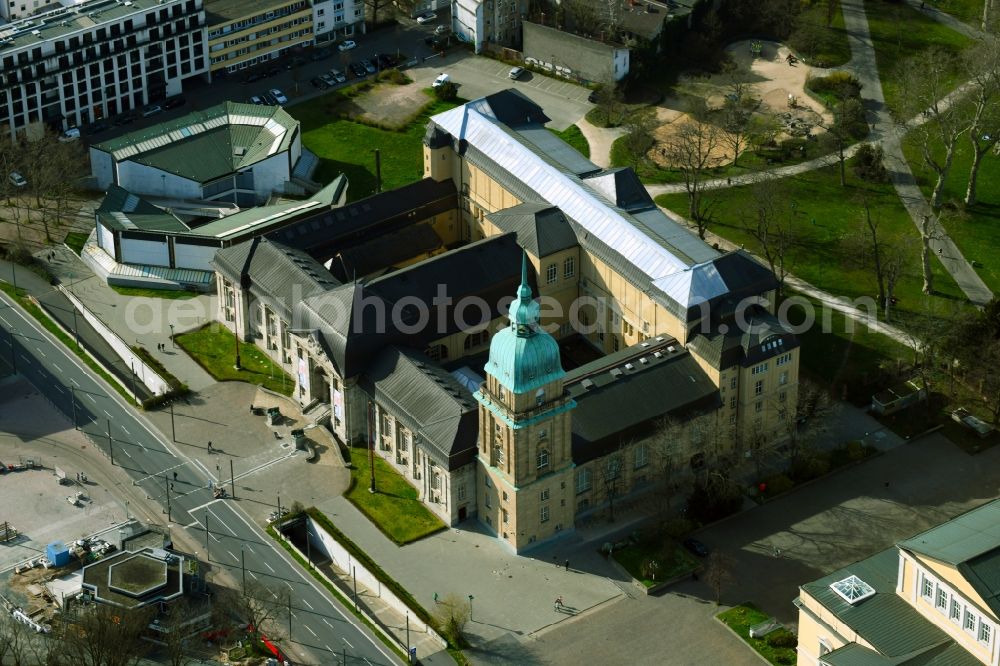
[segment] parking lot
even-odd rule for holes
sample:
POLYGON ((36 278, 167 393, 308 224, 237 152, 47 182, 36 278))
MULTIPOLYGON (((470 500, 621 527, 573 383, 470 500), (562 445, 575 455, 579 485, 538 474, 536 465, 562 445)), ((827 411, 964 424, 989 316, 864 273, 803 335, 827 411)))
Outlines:
POLYGON ((0 394, 0 460, 6 465, 17 465, 32 460, 39 468, 5 472, 0 477, 0 526, 5 522, 20 534, 14 541, 0 544, 0 572, 20 562, 43 554, 47 543, 59 540, 66 542, 107 529, 125 520, 125 503, 117 497, 116 482, 108 476, 108 462, 96 455, 90 442, 56 411, 24 380, 4 384, 0 394), (65 471, 68 478, 66 484, 60 484, 55 468, 65 471), (66 498, 75 497, 78 492, 85 493, 78 505, 71 505, 66 498), (78 482, 76 476, 79 471, 87 476, 87 482, 78 482))

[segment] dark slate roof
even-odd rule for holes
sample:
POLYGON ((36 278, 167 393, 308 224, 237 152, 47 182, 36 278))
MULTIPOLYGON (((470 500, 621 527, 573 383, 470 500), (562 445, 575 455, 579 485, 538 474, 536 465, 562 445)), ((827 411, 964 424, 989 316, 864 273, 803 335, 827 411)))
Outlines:
POLYGON ((610 452, 629 440, 646 435, 656 429, 659 418, 667 416, 684 419, 717 408, 722 404, 717 387, 681 345, 670 339, 651 339, 572 370, 566 375, 565 386, 578 405, 573 414, 573 459, 576 464, 581 464, 610 452))
POLYGON ((546 204, 525 203, 489 214, 487 218, 503 231, 515 233, 519 245, 536 257, 543 257, 562 250, 576 246, 578 242, 575 233, 566 218, 558 208, 546 204))
POLYGON ((385 345, 394 344, 422 350, 432 341, 481 324, 479 317, 486 316, 488 322, 502 314, 501 304, 506 304, 515 292, 520 280, 521 251, 513 234, 505 234, 467 245, 365 283, 356 282, 312 296, 295 305, 294 315, 302 330, 312 331, 344 378, 360 375, 385 345), (468 298, 482 299, 490 309, 484 315, 479 308, 469 306, 468 298), (421 303, 428 314, 426 325, 420 325, 416 303, 421 303), (439 285, 450 300, 434 304, 439 295, 439 285), (403 303, 397 308, 401 321, 392 316, 396 303, 403 303), (462 308, 462 322, 456 321, 457 308, 462 308))
POLYGON ((420 352, 393 345, 383 349, 362 376, 360 382, 364 388, 437 453, 437 458, 453 470, 472 462, 476 455, 478 432, 478 410, 468 391, 447 372, 420 352))
POLYGON ((271 241, 265 237, 258 236, 252 240, 217 251, 212 263, 221 274, 228 279, 248 287, 251 294, 266 303, 286 321, 292 321, 292 311, 295 304, 303 299, 336 287, 341 284, 321 265, 304 252, 271 241))
POLYGON ((899 548, 955 566, 996 616, 1000 617, 1000 500, 994 500, 971 510, 953 519, 899 543, 899 548))
POLYGON ((414 219, 423 219, 457 208, 457 197, 454 183, 449 179, 441 183, 428 178, 394 190, 374 195, 333 210, 309 217, 269 234, 270 239, 307 252, 323 263, 344 249, 368 242, 376 234, 390 234, 412 225, 414 219))
POLYGON ((472 104, 488 107, 490 114, 499 121, 509 127, 516 128, 522 126, 543 125, 551 121, 540 106, 518 90, 509 88, 472 102, 472 104))
POLYGON ((621 167, 602 171, 598 173, 584 177, 584 182, 615 206, 631 212, 655 207, 655 203, 635 172, 630 168, 621 167))
POLYGON ((850 565, 812 582, 801 586, 801 590, 807 593, 842 622, 847 625, 885 657, 896 658, 914 654, 951 642, 947 634, 925 618, 902 597, 896 594, 899 555, 897 548, 892 547, 869 558, 850 565), (875 594, 852 605, 831 589, 829 585, 852 575, 856 576, 876 590, 875 594))
POLYGON ((380 235, 362 244, 345 249, 331 259, 330 271, 339 279, 346 282, 358 278, 363 278, 381 270, 392 270, 396 264, 412 258, 441 248, 444 243, 429 224, 421 224, 404 228, 389 235, 380 235))
MULTIPOLYGON (((745 310, 741 318, 748 324, 747 330, 740 330, 739 325, 733 317, 725 317, 720 321, 710 321, 705 324, 710 328, 707 332, 696 332, 688 341, 688 348, 696 353, 714 368, 725 369, 739 365, 746 367, 759 363, 769 358, 783 354, 799 346, 799 341, 794 334, 784 329, 778 320, 763 308, 755 305, 745 310)), ((701 328, 700 321, 697 329, 701 328)))
POLYGON ((190 228, 176 216, 119 186, 112 183, 108 189, 104 198, 95 212, 101 223, 114 230, 132 230, 183 233, 189 232, 190 228))

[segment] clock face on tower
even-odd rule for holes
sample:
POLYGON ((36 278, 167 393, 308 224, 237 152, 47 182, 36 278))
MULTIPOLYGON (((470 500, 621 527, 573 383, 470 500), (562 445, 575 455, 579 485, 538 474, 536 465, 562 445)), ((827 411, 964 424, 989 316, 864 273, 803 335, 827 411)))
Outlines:
POLYGON ((517 333, 520 335, 527 335, 529 331, 529 327, 526 325, 522 324, 518 324, 517 327, 517 333))

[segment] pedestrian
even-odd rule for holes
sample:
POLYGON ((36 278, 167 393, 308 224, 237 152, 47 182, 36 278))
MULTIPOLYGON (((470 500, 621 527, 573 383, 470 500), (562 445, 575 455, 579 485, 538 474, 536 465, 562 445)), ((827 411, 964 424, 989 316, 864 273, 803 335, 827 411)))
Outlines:
POLYGON ((173 473, 173 477, 175 481, 177 480, 178 476, 178 472, 174 471, 173 473))
POLYGON ((568 571, 569 571, 570 565, 570 563, 568 559, 566 559, 565 562, 565 570, 568 571))
POLYGON ((210 442, 209 440, 207 446, 207 450, 210 454, 211 453, 213 448, 211 440, 210 442))
POLYGON ((773 555, 775 558, 779 557, 780 553, 780 549, 779 549, 776 547, 774 547, 773 550, 773 555))
POLYGON ((555 607, 557 610, 561 610, 563 607, 563 599, 561 595, 556 598, 554 603, 555 607))
POLYGON ((174 483, 170 483, 170 490, 174 490, 174 483))
POLYGON ((943 247, 938 249, 938 253, 939 255, 943 255, 943 247))
POLYGON ((435 592, 433 596, 435 604, 439 603, 439 597, 438 593, 435 592))
POLYGON ((890 483, 889 481, 885 481, 884 485, 886 489, 888 489, 890 485, 890 483))

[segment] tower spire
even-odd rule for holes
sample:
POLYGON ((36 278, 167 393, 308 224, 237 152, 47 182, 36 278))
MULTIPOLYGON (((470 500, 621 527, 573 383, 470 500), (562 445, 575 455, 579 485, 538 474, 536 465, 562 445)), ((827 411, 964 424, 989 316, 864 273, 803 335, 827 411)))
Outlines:
POLYGON ((531 288, 528 284, 528 263, 527 254, 522 252, 522 276, 516 299, 510 304, 509 315, 511 325, 518 337, 528 337, 534 334, 539 320, 539 305, 533 300, 531 288))

